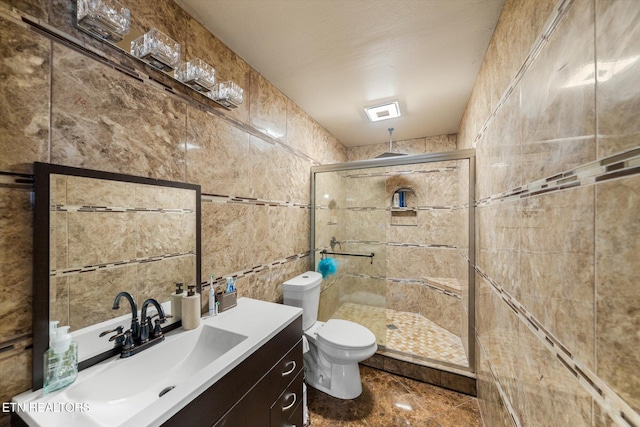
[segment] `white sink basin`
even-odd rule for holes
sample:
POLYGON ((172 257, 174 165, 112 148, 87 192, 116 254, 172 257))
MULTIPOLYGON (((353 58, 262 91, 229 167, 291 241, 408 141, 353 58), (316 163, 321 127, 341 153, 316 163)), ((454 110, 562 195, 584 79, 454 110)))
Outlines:
POLYGON ((89 410, 83 415, 92 419, 99 425, 120 425, 142 409, 160 399, 184 382, 246 339, 248 337, 208 325, 203 325, 196 330, 167 337, 165 341, 138 354, 124 359, 116 358, 105 362, 100 370, 89 377, 63 390, 56 395, 57 401, 86 403, 89 410))
POLYGON ((80 372, 76 381, 66 388, 44 396, 41 390, 27 392, 13 398, 13 402, 27 409, 17 411, 22 419, 30 426, 62 427, 81 426, 159 426, 230 371, 302 313, 299 308, 241 298, 237 307, 215 317, 202 319, 201 327, 190 331, 176 330, 168 334, 164 341, 136 355, 123 359, 116 356, 80 372), (58 408, 77 408, 72 410, 46 410, 48 406, 58 408))
POLYGON ((160 394, 166 394, 243 341, 248 337, 207 325, 203 325, 195 331, 181 334, 171 337, 151 348, 129 358, 114 360, 98 373, 92 376, 90 381, 85 381, 67 389, 63 393, 65 398, 71 401, 88 403, 90 409, 90 415, 109 425, 118 425, 135 414, 140 409, 161 398, 160 394))

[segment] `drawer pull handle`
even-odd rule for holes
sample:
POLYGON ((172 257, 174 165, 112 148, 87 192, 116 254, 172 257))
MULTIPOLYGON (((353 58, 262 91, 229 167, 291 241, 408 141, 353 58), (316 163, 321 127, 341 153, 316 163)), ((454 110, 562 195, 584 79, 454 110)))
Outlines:
POLYGON ((295 371, 296 367, 296 361, 291 361, 286 364, 288 365, 293 365, 293 367, 289 370, 285 372, 282 373, 283 378, 284 377, 290 374, 295 371))
POLYGON ((289 396, 293 396, 293 400, 292 403, 286 406, 283 406, 282 409, 283 412, 288 410, 292 408, 295 404, 297 400, 297 397, 295 393, 291 393, 287 398, 287 400, 289 396))

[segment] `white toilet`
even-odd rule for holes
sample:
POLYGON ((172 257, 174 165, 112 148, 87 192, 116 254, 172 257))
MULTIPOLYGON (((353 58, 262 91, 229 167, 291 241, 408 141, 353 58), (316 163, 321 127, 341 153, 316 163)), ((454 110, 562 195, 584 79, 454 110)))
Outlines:
POLYGON ((309 343, 309 351, 304 354, 304 362, 306 370, 306 383, 311 386, 332 396, 343 399, 352 399, 358 397, 362 392, 362 387, 359 372, 358 362, 366 359, 376 353, 377 347, 375 335, 367 328, 356 323, 344 320, 332 319, 326 322, 317 321, 318 308, 322 278, 320 273, 310 271, 286 281, 283 285, 284 304, 303 308, 303 325, 304 333, 309 343))

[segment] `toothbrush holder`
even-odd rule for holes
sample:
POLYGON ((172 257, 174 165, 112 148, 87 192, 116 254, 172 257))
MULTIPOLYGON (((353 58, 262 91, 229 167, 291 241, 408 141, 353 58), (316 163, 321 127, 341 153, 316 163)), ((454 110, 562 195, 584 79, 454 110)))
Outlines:
POLYGON ((220 302, 218 312, 223 312, 233 307, 237 306, 237 291, 232 291, 234 292, 224 293, 220 292, 216 293, 215 298, 216 302, 220 302))

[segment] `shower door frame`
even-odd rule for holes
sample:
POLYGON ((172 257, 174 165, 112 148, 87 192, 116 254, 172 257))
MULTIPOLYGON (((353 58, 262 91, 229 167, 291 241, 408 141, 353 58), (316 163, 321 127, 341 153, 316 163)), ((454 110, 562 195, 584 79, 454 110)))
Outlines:
POLYGON ((316 173, 331 172, 381 167, 385 167, 459 160, 469 160, 469 166, 468 201, 469 205, 468 226, 468 305, 468 361, 469 367, 454 365, 458 369, 467 370, 475 374, 476 355, 475 338, 475 200, 476 153, 474 148, 453 151, 403 156, 321 165, 311 167, 311 193, 310 244, 310 262, 313 270, 316 264, 315 229, 315 215, 316 173))

